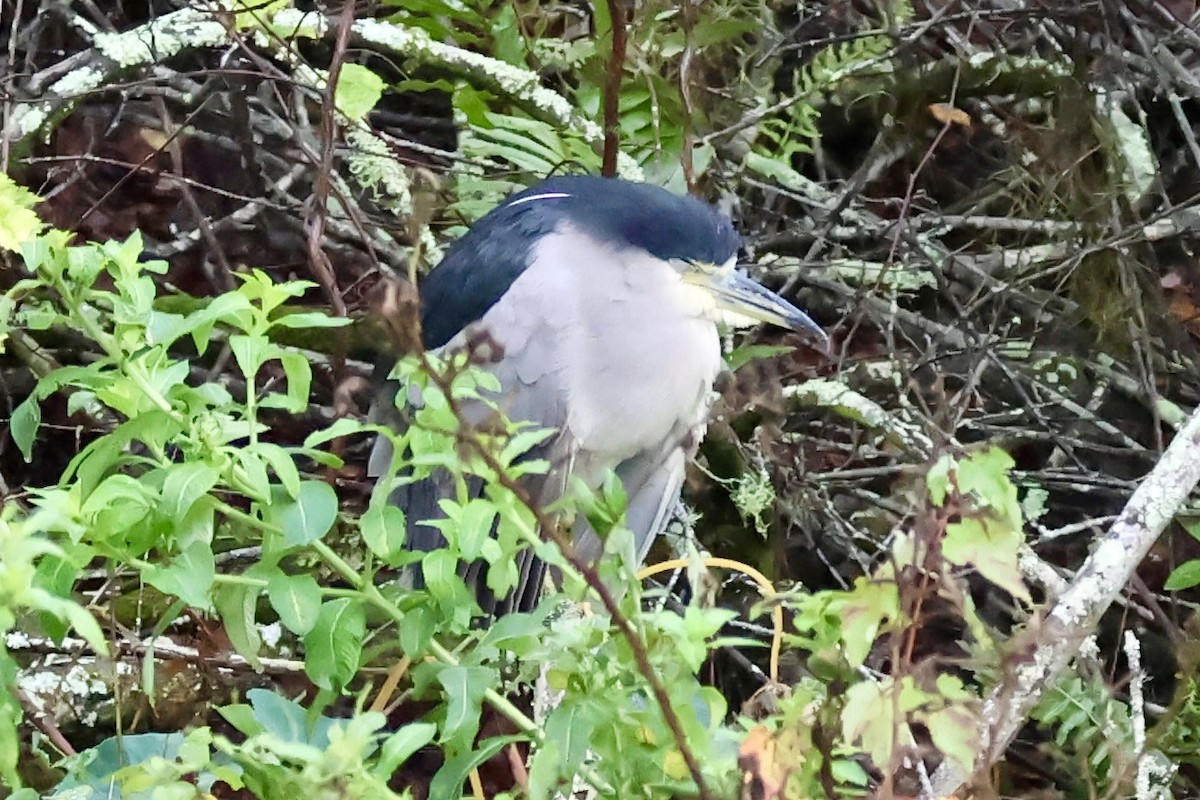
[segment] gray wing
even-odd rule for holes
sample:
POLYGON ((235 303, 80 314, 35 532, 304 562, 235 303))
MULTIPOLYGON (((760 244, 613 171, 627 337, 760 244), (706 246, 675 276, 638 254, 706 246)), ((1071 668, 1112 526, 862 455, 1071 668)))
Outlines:
MULTIPOLYGON (((680 495, 688 461, 694 454, 699 431, 683 429, 666 441, 658 448, 641 452, 617 466, 615 471, 626 491, 628 499, 626 523, 634 537, 637 563, 643 562, 654 540, 666 528, 673 507, 680 495)), ((584 519, 576 524, 575 537, 577 550, 584 559, 595 562, 602 552, 602 543, 584 519)))
MULTIPOLYGON (((437 351, 441 356, 472 344, 497 356, 493 362, 482 366, 499 380, 501 390, 493 400, 507 418, 560 432, 529 452, 525 457, 546 459, 552 466, 545 476, 528 476, 523 483, 532 500, 543 508, 562 495, 574 455, 573 441, 566 429, 568 393, 556 344, 564 339, 561 327, 569 320, 542 313, 528 313, 534 306, 523 303, 521 291, 510 292, 477 321, 437 351)), ((398 485, 389 500, 405 511, 407 523, 406 550, 427 552, 447 545, 439 530, 425 523, 443 516, 438 501, 456 496, 456 482, 444 469, 421 481, 398 485)), ((486 587, 486 563, 463 564, 460 573, 487 613, 498 615, 513 610, 527 610, 535 607, 544 576, 544 565, 524 550, 518 564, 519 584, 508 597, 496 598, 486 587)), ((409 427, 411 414, 396 407, 394 382, 384 390, 371 409, 369 419, 401 431, 409 427)), ((378 478, 386 473, 393 455, 390 441, 381 436, 375 442, 368 463, 368 476, 378 478)), ((466 423, 486 427, 494 422, 495 410, 477 401, 462 404, 466 423)), ((485 487, 481 479, 469 479, 467 489, 469 497, 482 496, 485 487)), ((421 585, 419 575, 412 575, 413 585, 421 585)))

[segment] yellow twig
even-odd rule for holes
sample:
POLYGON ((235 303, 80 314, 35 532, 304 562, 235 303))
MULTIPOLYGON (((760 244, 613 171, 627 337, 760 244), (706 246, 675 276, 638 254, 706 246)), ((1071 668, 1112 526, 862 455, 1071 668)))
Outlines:
POLYGON ((469 774, 469 780, 471 787, 473 797, 477 800, 486 800, 480 775, 477 768, 473 768, 469 774))
POLYGON ((411 660, 407 655, 398 660, 389 671, 383 684, 371 705, 369 710, 383 712, 402 678, 411 664, 411 660))
MULTIPOLYGON (((757 569, 736 560, 710 556, 701 558, 700 562, 703 566, 735 570, 748 576, 756 582, 763 597, 768 601, 773 599, 777 593, 771 581, 757 569)), ((773 630, 769 663, 769 677, 772 683, 777 683, 783 633, 783 608, 776 604, 772 609, 772 622, 773 630)), ((642 568, 637 574, 638 580, 643 580, 659 573, 676 569, 685 569, 692 563, 689 559, 677 558, 642 568)))

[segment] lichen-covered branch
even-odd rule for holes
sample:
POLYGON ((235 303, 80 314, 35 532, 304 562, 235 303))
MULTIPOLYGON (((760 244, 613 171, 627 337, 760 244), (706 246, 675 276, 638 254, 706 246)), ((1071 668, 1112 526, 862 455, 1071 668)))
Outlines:
MULTIPOLYGON (((1092 553, 1041 623, 1028 627, 1025 644, 1008 658, 1013 666, 1005 680, 993 691, 984 706, 984 748, 977 758, 975 770, 985 769, 1000 757, 1049 683, 1073 658, 1082 642, 1093 633, 1099 618, 1117 597, 1160 534, 1184 504, 1200 479, 1200 408, 1174 438, 1157 465, 1142 482, 1108 532, 1095 545, 1092 553)), ((970 778, 947 760, 932 778, 933 797, 949 796, 970 778)))

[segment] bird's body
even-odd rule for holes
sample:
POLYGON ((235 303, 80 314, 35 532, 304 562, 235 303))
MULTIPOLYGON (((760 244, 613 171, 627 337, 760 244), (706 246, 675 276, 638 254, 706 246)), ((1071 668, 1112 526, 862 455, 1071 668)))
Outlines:
MULTIPOLYGON (((630 497, 630 515, 646 522, 633 528, 639 544, 647 545, 661 524, 666 496, 677 497, 684 461, 673 456, 700 438, 708 406, 708 395, 722 364, 717 330, 665 263, 636 252, 615 252, 574 231, 559 229, 560 235, 544 239, 532 250, 530 267, 513 282, 503 302, 495 304, 470 330, 484 330, 505 356, 489 367, 503 386, 496 402, 509 419, 553 427, 559 431, 541 450, 552 466, 538 500, 545 504, 557 498, 568 475, 576 476, 595 489, 611 469, 632 477, 639 472, 651 473, 671 462, 671 475, 661 490, 644 497, 640 492, 645 480, 625 484, 630 497), (567 260, 588 279, 575 281, 558 267, 567 260), (538 302, 543 297, 555 297, 553 305, 538 302)), ((585 557, 597 556, 594 539, 579 541, 585 557)), ((450 341, 450 348, 463 344, 468 332, 450 341)))
MULTIPOLYGON (((664 525, 681 489, 685 466, 702 437, 713 384, 722 367, 717 321, 731 309, 715 292, 688 278, 691 268, 729 281, 739 240, 729 220, 701 202, 646 185, 601 178, 561 176, 515 195, 483 218, 454 247, 421 287, 425 347, 448 352, 485 339, 493 356, 483 367, 495 375, 501 387, 494 401, 507 418, 557 431, 534 454, 550 463, 549 473, 528 481, 533 501, 544 507, 559 498, 572 475, 595 489, 615 470, 629 497, 627 519, 641 558, 664 525)), ((454 491, 453 481, 432 479, 400 491, 396 499, 408 511, 409 546, 424 551, 445 544, 438 532, 421 521, 440 516, 436 501, 454 491)), ((537 565, 526 565, 524 585, 495 611, 530 607, 540 587, 537 565)), ((600 542, 582 521, 576 527, 576 547, 586 560, 600 556, 600 542)), ((466 407, 467 424, 483 425, 494 412, 478 401, 466 407)), ((391 454, 384 444, 373 453, 371 472, 380 475, 391 454)), ((481 586, 476 566, 467 570, 467 579, 481 586)), ((768 302, 779 299, 759 289, 768 302)))

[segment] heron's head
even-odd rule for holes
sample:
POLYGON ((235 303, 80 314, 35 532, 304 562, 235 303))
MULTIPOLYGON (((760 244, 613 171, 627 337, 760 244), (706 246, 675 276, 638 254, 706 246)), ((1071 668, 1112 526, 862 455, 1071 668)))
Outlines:
POLYGON ((531 262, 535 247, 545 237, 561 234, 566 227, 586 241, 615 252, 639 251, 671 266, 688 301, 715 321, 738 326, 767 323, 803 332, 824 346, 826 335, 810 317, 783 298, 746 276, 736 265, 740 239, 729 218, 702 201, 647 184, 590 176, 553 177, 514 195, 481 219, 457 242, 423 288, 425 346, 440 346, 493 305, 531 262))

